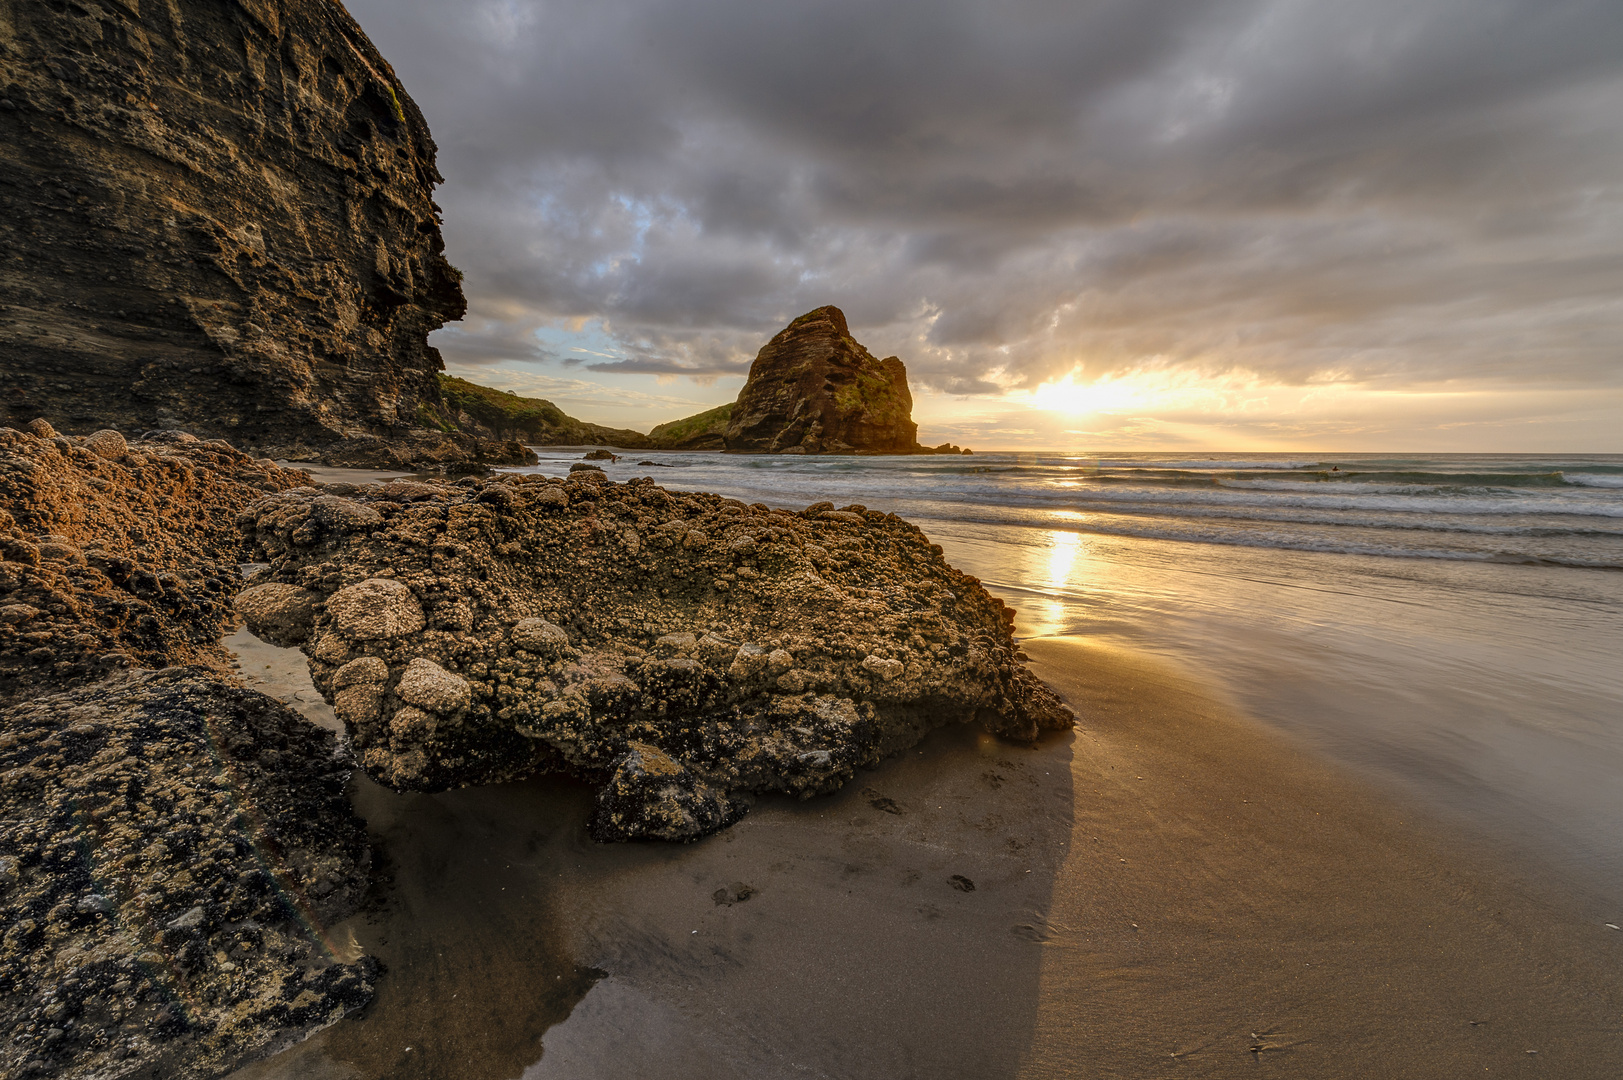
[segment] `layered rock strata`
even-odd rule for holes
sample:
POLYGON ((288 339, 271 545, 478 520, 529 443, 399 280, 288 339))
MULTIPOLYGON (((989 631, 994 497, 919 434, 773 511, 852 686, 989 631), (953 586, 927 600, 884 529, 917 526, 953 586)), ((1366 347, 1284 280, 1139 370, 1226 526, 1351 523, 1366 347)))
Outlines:
POLYGON ((364 829, 345 798, 350 766, 332 735, 263 695, 227 685, 211 672, 179 668, 127 675, 0 709, 0 1076, 213 1078, 272 1042, 320 1027, 371 1000, 376 961, 346 962, 317 929, 354 910, 366 885, 367 848, 364 829))
POLYGON ((0 427, 0 702, 37 690, 91 680, 129 666, 157 668, 177 664, 226 665, 218 640, 230 619, 242 541, 234 525, 235 514, 257 497, 309 483, 309 474, 251 458, 224 443, 172 432, 132 442, 111 429, 80 437, 61 436, 42 420, 23 431, 0 427))
POLYGON ((269 570, 238 598, 238 608, 260 637, 304 649, 318 688, 335 706, 369 775, 398 790, 434 791, 566 769, 604 782, 593 832, 601 839, 698 837, 735 820, 752 792, 824 793, 938 725, 975 720, 997 734, 1025 740, 1073 721, 1068 709, 1022 665, 1010 632, 1012 612, 951 566, 917 528, 889 514, 821 503, 797 514, 708 495, 669 493, 648 480, 611 484, 597 470, 581 470, 565 481, 526 476, 289 492, 260 499, 238 518, 269 570))
POLYGON ((380 440, 406 439, 409 453, 515 463, 510 452, 440 437, 439 355, 425 335, 465 311, 459 274, 446 262, 432 190, 440 180, 428 126, 391 69, 340 4, 311 0, 173 0, 167 3, 20 3, 8 5, 0 23, 0 136, 8 163, 0 179, 0 353, 0 411, 15 423, 41 415, 65 431, 181 429, 224 438, 268 456, 311 459, 335 450, 339 459, 391 467, 399 461, 374 454, 380 440))

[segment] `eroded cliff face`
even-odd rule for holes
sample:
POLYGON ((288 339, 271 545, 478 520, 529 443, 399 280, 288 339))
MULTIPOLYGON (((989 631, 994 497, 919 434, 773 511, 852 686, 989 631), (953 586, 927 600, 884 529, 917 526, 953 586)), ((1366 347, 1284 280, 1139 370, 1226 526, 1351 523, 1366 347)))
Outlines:
POLYGON ((862 451, 877 453, 912 453, 918 451, 917 426, 911 419, 912 401, 903 364, 896 356, 878 360, 851 337, 843 312, 827 305, 799 317, 764 346, 753 363, 746 384, 732 410, 724 436, 727 450, 823 454, 862 451))
POLYGON ((0 420, 45 417, 64 430, 181 428, 263 453, 304 457, 360 436, 363 444, 429 426, 438 401, 438 355, 425 335, 465 310, 457 272, 445 261, 432 189, 441 179, 427 125, 389 67, 339 3, 321 0, 0 0, 0 134, 7 160, 0 187, 0 420))

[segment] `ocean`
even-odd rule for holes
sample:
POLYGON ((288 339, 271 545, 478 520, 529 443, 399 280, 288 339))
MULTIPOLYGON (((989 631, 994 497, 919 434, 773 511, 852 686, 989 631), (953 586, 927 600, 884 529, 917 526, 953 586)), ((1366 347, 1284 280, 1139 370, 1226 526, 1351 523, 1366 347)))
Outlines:
MULTIPOLYGON (((1219 688, 1257 720, 1371 781, 1623 908, 1623 595, 1623 455, 983 454, 961 457, 813 457, 634 452, 604 466, 612 480, 647 475, 670 489, 705 490, 794 510, 819 500, 896 512, 921 526, 954 562, 1014 608, 1021 637, 1076 635, 1117 643, 1171 659, 1219 688)), ((580 449, 544 448, 537 472, 559 475, 580 458, 580 449)))

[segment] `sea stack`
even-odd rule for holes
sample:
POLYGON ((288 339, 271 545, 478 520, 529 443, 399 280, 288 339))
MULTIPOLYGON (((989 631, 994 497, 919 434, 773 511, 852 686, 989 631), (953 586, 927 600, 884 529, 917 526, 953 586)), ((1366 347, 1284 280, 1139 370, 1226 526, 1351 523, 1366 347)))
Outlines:
POLYGON ((897 356, 878 359, 852 338, 843 312, 830 304, 798 317, 761 349, 751 367, 747 382, 731 411, 723 440, 728 451, 825 454, 861 452, 895 454, 918 453, 917 426, 911 419, 912 400, 903 363, 897 356))
MULTIPOLYGON (((172 0, 167 4, 23 5, 11 13, 5 30, 6 72, 0 91, 0 135, 8 149, 8 180, 0 189, 0 247, 18 255, 0 262, 8 318, 0 322, 0 408, 14 426, 40 416, 67 431, 181 429, 278 456, 337 456, 359 465, 388 441, 441 435, 438 355, 425 335, 465 311, 459 273, 445 260, 433 187, 441 181, 427 124, 387 63, 341 5, 313 0, 172 0)), ((497 458, 469 445, 439 450, 437 457, 497 458)))

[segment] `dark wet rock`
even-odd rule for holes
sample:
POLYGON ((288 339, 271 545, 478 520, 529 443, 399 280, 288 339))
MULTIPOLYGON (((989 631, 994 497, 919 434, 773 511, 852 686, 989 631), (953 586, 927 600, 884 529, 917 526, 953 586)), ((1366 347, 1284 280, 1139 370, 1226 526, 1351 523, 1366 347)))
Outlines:
POLYGON ((588 461, 602 461, 617 462, 620 458, 609 450, 599 448, 590 451, 583 456, 583 460, 588 461))
POLYGON ((273 1043, 324 1025, 370 1001, 377 968, 374 961, 342 962, 322 932, 358 907, 369 859, 363 824, 351 812, 344 790, 351 766, 334 737, 268 697, 232 685, 200 668, 120 675, 0 711, 0 1076, 46 1075, 67 1078, 134 1076, 196 1078, 217 1076, 273 1043))
POLYGON ((169 3, 30 3, 7 8, 1 140, 6 147, 7 181, 0 189, 0 284, 7 316, 0 324, 0 423, 44 417, 64 431, 183 429, 230 439, 265 456, 390 468, 410 463, 522 463, 525 451, 453 430, 440 390, 440 357, 426 335, 465 310, 459 274, 445 259, 433 189, 441 181, 429 128, 390 66, 340 4, 308 2, 174 0, 169 3))
POLYGON ((733 882, 714 891, 712 898, 716 906, 730 906, 747 901, 755 895, 757 891, 753 886, 742 882, 733 882))
POLYGON ((902 807, 894 800, 873 789, 869 788, 863 791, 864 796, 868 798, 870 805, 876 810, 898 816, 905 813, 902 807))
POLYGON ((47 688, 94 680, 131 665, 158 668, 173 664, 209 664, 223 669, 226 662, 218 640, 229 619, 243 544, 234 524, 235 514, 261 495, 309 483, 309 474, 250 457, 223 443, 170 432, 130 441, 111 429, 85 438, 58 436, 47 422, 36 421, 28 433, 0 427, 0 702, 47 688))
POLYGON ((955 890, 966 893, 975 891, 976 887, 974 882, 966 876, 960 875, 952 875, 949 879, 949 883, 955 890))
POLYGON ((1069 710, 1020 663, 1010 630, 1014 615, 974 580, 949 566, 920 530, 892 515, 822 503, 796 514, 710 495, 669 493, 645 478, 618 485, 589 469, 564 481, 531 476, 443 483, 396 482, 359 488, 346 497, 383 523, 335 528, 318 492, 299 490, 259 499, 238 518, 268 570, 252 589, 293 587, 314 594, 312 623, 290 634, 283 619, 256 623, 253 603, 239 605, 256 633, 305 651, 317 687, 334 704, 369 775, 397 789, 429 791, 508 780, 560 768, 605 782, 601 835, 697 835, 730 819, 724 806, 743 792, 825 793, 939 725, 975 720, 994 733, 1021 740, 1073 723, 1069 710), (648 762, 655 751, 674 764, 673 781, 656 786, 648 762))
POLYGON ((633 743, 627 753, 619 759, 605 786, 598 792, 596 809, 590 828, 592 837, 602 843, 644 839, 691 841, 718 831, 742 817, 749 805, 746 799, 732 797, 699 779, 695 774, 661 750, 643 743, 633 743))
MULTIPOLYGON (((376 469, 394 469, 419 473, 439 472, 451 475, 486 475, 496 467, 535 464, 538 460, 534 452, 517 440, 498 441, 465 432, 420 429, 383 436, 370 434, 353 435, 310 452, 311 459, 328 466, 376 469)), ((300 447, 285 452, 292 456, 299 456, 300 447)))

